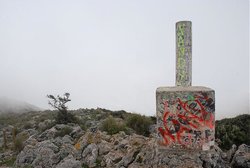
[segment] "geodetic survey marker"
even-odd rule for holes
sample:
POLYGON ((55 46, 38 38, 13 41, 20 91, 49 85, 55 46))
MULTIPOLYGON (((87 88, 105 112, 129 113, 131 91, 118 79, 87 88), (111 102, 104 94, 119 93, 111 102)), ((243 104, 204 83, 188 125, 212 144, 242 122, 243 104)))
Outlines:
POLYGON ((158 140, 157 142, 159 147, 165 149, 184 149, 207 150, 211 149, 214 145, 215 119, 215 91, 209 88, 200 86, 191 86, 192 80, 192 23, 189 21, 181 21, 176 23, 176 87, 161 87, 157 88, 156 92, 157 120, 158 140))

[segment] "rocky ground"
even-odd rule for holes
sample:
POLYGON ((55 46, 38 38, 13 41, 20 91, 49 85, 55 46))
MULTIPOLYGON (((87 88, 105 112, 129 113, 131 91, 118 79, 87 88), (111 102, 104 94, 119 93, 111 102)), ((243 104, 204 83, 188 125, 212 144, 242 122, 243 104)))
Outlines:
MULTIPOLYGON (((76 124, 57 124, 50 127, 51 119, 46 119, 39 123, 35 123, 36 114, 29 120, 31 123, 30 128, 20 130, 15 137, 15 141, 11 141, 14 129, 12 125, 1 126, 5 129, 5 137, 9 140, 6 149, 2 147, 0 151, 0 167, 35 168, 86 168, 90 167, 127 168, 199 168, 225 168, 229 167, 238 168, 250 168, 250 146, 244 145, 237 146, 233 145, 229 151, 224 152, 217 146, 212 150, 208 152, 203 151, 199 152, 191 151, 176 151, 158 150, 156 143, 155 133, 152 131, 149 137, 142 136, 134 133, 128 134, 122 131, 116 134, 109 135, 104 131, 100 131, 98 127, 98 122, 91 120, 90 127, 86 128, 76 124), (21 145, 17 143, 20 139, 21 145)), ((4 138, 2 130, 0 136, 0 145, 3 146, 4 138)))

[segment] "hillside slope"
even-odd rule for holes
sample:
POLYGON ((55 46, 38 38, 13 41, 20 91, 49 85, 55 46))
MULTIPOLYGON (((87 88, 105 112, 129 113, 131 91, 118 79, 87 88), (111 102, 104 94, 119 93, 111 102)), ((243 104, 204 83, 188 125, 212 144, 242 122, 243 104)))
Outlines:
MULTIPOLYGON (((188 167, 203 168, 220 167, 227 168, 232 167, 234 168, 250 166, 250 147, 246 145, 235 146, 227 152, 222 150, 217 146, 213 149, 209 151, 190 151, 186 152, 180 151, 158 151, 156 143, 157 132, 156 132, 155 117, 148 117, 130 113, 123 111, 112 111, 105 109, 98 108, 96 109, 83 109, 68 111, 78 117, 75 123, 61 124, 55 123, 55 117, 58 111, 50 111, 30 112, 23 114, 4 114, 0 115, 0 166, 19 167, 42 167, 65 168, 114 167, 121 168, 144 168, 159 167, 170 168, 175 167, 179 168, 188 167)), ((236 119, 229 119, 216 122, 219 127, 228 127, 225 125, 236 125, 241 129, 240 123, 247 124, 248 120, 248 115, 246 116, 240 116, 236 119)))
POLYGON ((12 99, 7 98, 5 97, 1 97, 0 100, 0 114, 3 113, 23 113, 33 111, 37 111, 42 110, 42 109, 31 104, 25 102, 12 99))
POLYGON ((223 120, 216 121, 216 131, 215 136, 221 141, 219 144, 220 147, 227 150, 231 148, 233 144, 237 145, 238 146, 243 143, 250 145, 250 115, 248 114, 244 114, 233 118, 221 119, 223 120))

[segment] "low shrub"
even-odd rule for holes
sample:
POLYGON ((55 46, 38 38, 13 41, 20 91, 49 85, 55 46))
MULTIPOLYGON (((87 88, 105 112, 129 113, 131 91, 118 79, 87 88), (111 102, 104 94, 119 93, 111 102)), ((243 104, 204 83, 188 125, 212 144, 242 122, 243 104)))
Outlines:
POLYGON ((33 125, 29 122, 28 122, 24 124, 23 128, 25 129, 29 129, 33 128, 33 125))
POLYGON ((47 124, 43 127, 39 127, 39 124, 37 124, 36 129, 38 129, 40 133, 45 131, 46 130, 51 128, 56 125, 56 122, 51 122, 49 123, 45 123, 47 124))
POLYGON ((122 110, 118 111, 115 111, 111 113, 112 116, 116 118, 118 118, 125 119, 126 111, 122 110))
POLYGON ((28 139, 29 135, 26 133, 21 133, 19 134, 13 139, 14 143, 14 150, 18 152, 21 152, 24 146, 23 143, 28 139))
POLYGON ((117 133, 121 131, 125 131, 126 129, 125 125, 121 123, 119 123, 111 116, 110 116, 102 122, 101 129, 102 131, 106 131, 108 134, 112 135, 117 133))
POLYGON ((216 122, 215 127, 216 125, 215 133, 215 137, 221 141, 219 144, 219 147, 224 150, 229 150, 232 146, 234 144, 238 146, 242 144, 250 145, 250 115, 248 114, 242 114, 244 115, 240 115, 234 118, 228 118, 217 121, 216 122))
POLYGON ((61 124, 74 123, 78 123, 78 120, 76 116, 69 112, 65 111, 58 111, 57 115, 55 119, 57 124, 61 124))
POLYGON ((150 133, 149 130, 150 125, 154 124, 153 123, 152 119, 149 117, 147 117, 143 115, 143 116, 139 114, 132 114, 126 119, 126 123, 127 127, 131 128, 138 134, 146 136, 149 136, 150 133))
POLYGON ((6 160, 2 160, 4 161, 0 162, 0 166, 4 166, 2 167, 9 166, 7 167, 11 166, 14 166, 15 160, 16 162, 16 157, 13 157, 6 160))
POLYGON ((65 137, 63 136, 68 135, 74 130, 70 127, 65 127, 63 128, 57 132, 56 131, 55 137, 65 137))

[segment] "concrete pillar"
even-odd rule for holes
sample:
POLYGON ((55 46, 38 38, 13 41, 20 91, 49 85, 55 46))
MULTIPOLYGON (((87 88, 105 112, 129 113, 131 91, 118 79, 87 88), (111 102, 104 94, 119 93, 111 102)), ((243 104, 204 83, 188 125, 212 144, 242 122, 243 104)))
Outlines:
POLYGON ((189 21, 181 21, 176 23, 176 86, 191 86, 192 76, 192 23, 189 21))
POLYGON ((158 145, 159 149, 163 149, 180 150, 178 149, 207 150, 212 149, 214 144, 215 122, 215 91, 209 88, 200 86, 191 86, 191 54, 191 21, 183 21, 176 24, 176 53, 176 87, 161 87, 157 88, 156 93, 157 126, 158 132, 158 145))

